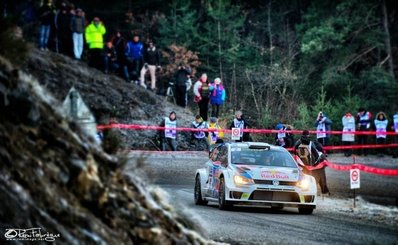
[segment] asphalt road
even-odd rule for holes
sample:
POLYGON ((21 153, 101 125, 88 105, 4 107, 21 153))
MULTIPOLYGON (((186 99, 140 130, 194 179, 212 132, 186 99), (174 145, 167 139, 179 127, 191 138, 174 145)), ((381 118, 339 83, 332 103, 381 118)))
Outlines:
MULTIPOLYGON (((234 244, 398 244, 398 223, 384 223, 376 222, 377 215, 373 223, 372 217, 366 218, 360 217, 356 218, 355 213, 351 214, 335 211, 334 205, 340 203, 333 200, 352 196, 353 192, 349 188, 349 176, 348 172, 335 171, 327 168, 327 176, 329 188, 333 196, 318 199, 318 206, 312 215, 299 215, 297 209, 291 208, 286 208, 276 211, 269 208, 258 208, 236 207, 228 211, 220 211, 216 203, 210 203, 206 206, 196 206, 193 202, 194 173, 196 169, 202 167, 208 154, 201 152, 158 153, 160 152, 149 153, 133 152, 129 156, 134 159, 145 157, 145 162, 142 166, 152 183, 160 186, 169 193, 170 201, 180 212, 189 217, 202 228, 204 236, 212 240, 234 244)), ((370 201, 389 205, 394 204, 398 194, 398 177, 390 177, 361 173, 361 188, 357 190, 357 194, 370 201)), ((356 162, 384 168, 398 168, 398 162, 390 158, 357 158, 356 162)), ((352 159, 337 154, 328 157, 330 162, 346 164, 352 163, 352 159)))

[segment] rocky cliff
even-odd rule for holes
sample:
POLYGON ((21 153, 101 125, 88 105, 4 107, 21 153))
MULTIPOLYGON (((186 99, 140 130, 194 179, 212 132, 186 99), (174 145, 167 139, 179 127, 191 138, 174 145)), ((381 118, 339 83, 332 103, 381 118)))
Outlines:
MULTIPOLYGON (((128 177, 122 174, 121 167, 123 160, 106 154, 95 144, 93 139, 85 135, 74 122, 68 120, 56 109, 59 102, 31 76, 13 68, 4 58, 0 57, 0 199, 0 230, 17 229, 40 228, 42 233, 55 234, 57 243, 64 244, 200 244, 207 243, 201 236, 187 228, 187 224, 172 211, 164 209, 156 193, 144 188, 145 184, 133 174, 128 177)), ((59 99, 64 97, 73 83, 85 97, 87 103, 97 115, 101 113, 105 115, 116 113, 135 120, 153 120, 164 115, 169 109, 166 105, 161 112, 157 106, 160 102, 153 94, 147 93, 145 97, 137 94, 140 89, 115 78, 114 81, 105 81, 112 78, 94 72, 75 61, 53 54, 42 55, 33 50, 30 60, 25 68, 59 99)), ((4 244, 6 237, 1 235, 0 242, 4 244)))

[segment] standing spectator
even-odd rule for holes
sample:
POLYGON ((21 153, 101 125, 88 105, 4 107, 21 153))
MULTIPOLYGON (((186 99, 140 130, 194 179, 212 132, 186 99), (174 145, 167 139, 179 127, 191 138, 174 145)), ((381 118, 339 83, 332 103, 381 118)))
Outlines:
POLYGON ((139 83, 139 73, 141 69, 143 62, 143 45, 138 35, 134 35, 132 41, 127 42, 126 51, 126 56, 128 64, 129 76, 131 80, 132 78, 132 82, 139 83))
MULTIPOLYGON (((357 116, 356 115, 357 130, 361 132, 365 132, 370 131, 371 122, 372 118, 372 114, 364 109, 365 108, 359 108, 357 116)), ((368 136, 365 134, 359 134, 358 137, 358 144, 361 145, 366 145, 368 136)), ((360 150, 359 155, 363 154, 362 153, 366 156, 367 154, 367 150, 366 148, 362 148, 364 149, 360 150)))
POLYGON ((174 76, 176 95, 175 93, 176 101, 177 105, 185 108, 187 103, 186 96, 187 86, 189 78, 189 72, 185 68, 183 64, 180 64, 177 71, 174 76))
POLYGON ((119 30, 117 30, 112 38, 112 43, 116 52, 117 60, 117 61, 119 65, 119 70, 120 74, 123 74, 126 81, 130 82, 128 71, 127 62, 125 54, 126 45, 126 41, 122 34, 119 30))
POLYGON ((222 129, 220 125, 219 125, 217 121, 218 119, 214 117, 212 117, 211 116, 210 121, 208 128, 211 129, 217 129, 218 130, 211 131, 209 131, 208 137, 209 143, 210 145, 214 144, 218 141, 222 139, 224 136, 224 132, 220 131, 217 131, 220 129, 222 129))
MULTIPOLYGON (((374 123, 376 131, 376 143, 381 145, 386 144, 386 135, 388 123, 388 120, 384 112, 380 112, 376 114, 376 118, 374 121, 374 123)), ((378 153, 379 151, 379 156, 382 157, 385 152, 385 149, 383 148, 379 148, 378 153)))
POLYGON ((325 195, 330 195, 329 189, 328 189, 326 176, 325 171, 325 166, 318 164, 324 160, 326 155, 322 154, 323 150, 322 145, 318 142, 311 141, 310 136, 308 130, 304 130, 299 140, 295 143, 294 148, 294 153, 300 158, 304 165, 304 173, 307 173, 311 175, 315 178, 321 189, 321 193, 325 195), (305 166, 311 166, 316 168, 312 170, 308 170, 305 166))
MULTIPOLYGON (((203 131, 197 131, 192 133, 192 137, 191 141, 192 143, 195 147, 195 149, 200 149, 202 144, 204 144, 206 148, 206 150, 209 150, 209 144, 206 137, 207 136, 205 132, 203 131)), ((206 121, 203 120, 200 115, 197 115, 191 125, 192 128, 199 129, 208 129, 209 127, 206 121)))
POLYGON ((161 141, 161 150, 164 151, 166 150, 167 146, 168 145, 172 151, 176 151, 177 147, 177 130, 176 132, 177 122, 176 114, 173 110, 169 115, 168 117, 165 117, 159 126, 166 128, 163 130, 159 130, 159 134, 161 141))
POLYGON ((235 142, 252 141, 250 134, 247 132, 243 132, 243 129, 245 129, 249 127, 249 126, 245 119, 244 119, 242 111, 236 111, 234 120, 232 122, 230 126, 230 129, 235 128, 240 128, 240 139, 235 141, 235 142))
POLYGON ((117 57, 115 48, 113 46, 112 42, 108 42, 106 43, 105 54, 105 73, 107 74, 110 72, 115 72, 119 67, 119 65, 117 61, 117 57))
POLYGON ((156 90, 156 69, 160 69, 160 54, 159 52, 154 45, 152 41, 149 44, 148 48, 145 50, 144 55, 144 65, 140 73, 140 82, 141 86, 146 87, 145 80, 145 75, 148 70, 149 70, 150 75, 151 79, 151 90, 154 91, 156 90))
POLYGON ((40 35, 39 46, 40 50, 48 50, 48 44, 50 33, 51 27, 54 23, 54 20, 55 8, 53 5, 52 0, 46 0, 45 4, 42 5, 39 11, 40 29, 40 35))
POLYGON ((218 118, 219 116, 219 112, 220 106, 224 103, 226 95, 225 89, 222 84, 222 82, 220 78, 216 78, 212 84, 210 86, 210 92, 211 90, 210 97, 210 102, 212 106, 212 111, 211 116, 214 117, 218 118))
POLYGON ((275 129, 280 131, 276 134, 275 140, 276 138, 276 145, 281 146, 285 148, 289 148, 293 146, 294 142, 293 135, 290 133, 287 132, 291 130, 291 126, 289 125, 285 125, 280 122, 276 125, 275 129))
MULTIPOLYGON (((393 142, 396 144, 398 144, 398 110, 397 113, 393 115, 393 121, 392 130, 395 131, 396 135, 393 136, 393 142)), ((397 158, 398 156, 398 147, 396 147, 391 150, 393 150, 393 154, 392 156, 393 158, 397 158)), ((398 202, 398 199, 397 200, 398 202)))
POLYGON ((71 20, 74 13, 73 10, 69 12, 69 8, 65 2, 62 2, 61 7, 56 16, 56 22, 55 20, 56 25, 57 41, 58 52, 65 55, 72 56, 72 50, 73 52, 72 43, 72 32, 70 26, 71 20))
POLYGON ((208 82, 207 75, 205 72, 204 74, 202 74, 200 78, 194 85, 193 90, 195 98, 194 99, 195 102, 198 103, 200 117, 201 116, 205 122, 208 118, 208 114, 209 96, 210 94, 208 82))
MULTIPOLYGON (((342 118, 343 131, 342 138, 343 145, 348 146, 353 145, 353 144, 355 141, 355 119, 350 112, 347 112, 342 118), (351 133, 352 131, 352 135, 351 133)), ((353 151, 352 149, 347 149, 344 151, 344 155, 347 156, 347 157, 352 155, 353 151)))
POLYGON ((331 126, 332 122, 323 112, 319 112, 317 118, 317 119, 315 122, 315 126, 317 129, 317 141, 323 145, 321 146, 327 146, 329 142, 329 134, 326 133, 331 130, 331 126))
POLYGON ((70 28, 72 32, 73 46, 73 51, 75 59, 80 60, 83 52, 83 36, 85 25, 85 20, 84 13, 81 8, 76 9, 76 14, 72 16, 71 22, 70 24, 70 28))
POLYGON ((102 70, 104 65, 103 62, 102 52, 104 47, 104 42, 103 35, 105 35, 106 31, 106 29, 98 17, 94 17, 92 23, 88 25, 85 31, 85 38, 87 43, 89 47, 89 65, 96 68, 100 70, 102 70))

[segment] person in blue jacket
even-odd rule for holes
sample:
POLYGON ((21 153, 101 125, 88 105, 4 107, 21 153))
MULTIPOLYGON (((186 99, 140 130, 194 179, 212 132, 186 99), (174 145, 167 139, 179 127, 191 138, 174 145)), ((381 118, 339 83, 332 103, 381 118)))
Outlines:
POLYGON ((219 113, 220 107, 224 102, 226 97, 226 92, 224 86, 223 88, 222 82, 220 78, 216 78, 214 81, 214 83, 210 84, 210 101, 212 108, 211 117, 215 117, 217 118, 219 117, 219 113))
POLYGON ((139 78, 141 67, 142 69, 143 61, 144 47, 142 41, 141 43, 140 38, 138 35, 134 35, 132 40, 127 43, 125 52, 126 58, 128 65, 128 71, 125 71, 125 76, 132 80, 132 82, 139 84, 139 78))

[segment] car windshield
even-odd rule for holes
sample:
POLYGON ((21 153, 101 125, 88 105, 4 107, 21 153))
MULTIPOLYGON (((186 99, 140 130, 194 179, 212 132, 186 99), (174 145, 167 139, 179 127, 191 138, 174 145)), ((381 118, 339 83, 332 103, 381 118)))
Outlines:
POLYGON ((298 167, 294 161, 291 156, 288 152, 273 150, 263 150, 241 149, 237 149, 231 152, 232 164, 243 165, 257 165, 264 166, 285 167, 298 167))

